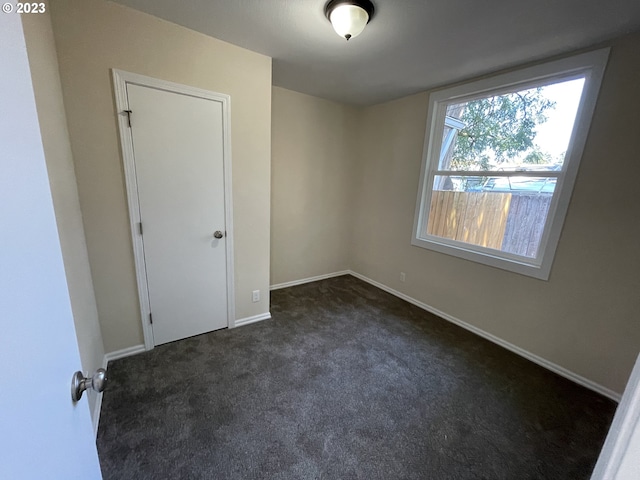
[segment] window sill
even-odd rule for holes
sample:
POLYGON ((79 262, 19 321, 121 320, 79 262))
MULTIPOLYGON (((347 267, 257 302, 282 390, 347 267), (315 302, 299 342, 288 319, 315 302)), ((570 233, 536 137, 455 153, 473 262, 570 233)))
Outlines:
POLYGON ((464 244, 449 244, 436 240, 439 237, 435 237, 427 239, 413 237, 411 244, 414 246, 434 251, 477 263, 541 280, 548 281, 550 274, 551 265, 537 265, 534 258, 528 263, 525 258, 519 259, 506 258, 496 251, 488 249, 484 251, 469 248, 465 248, 464 244))

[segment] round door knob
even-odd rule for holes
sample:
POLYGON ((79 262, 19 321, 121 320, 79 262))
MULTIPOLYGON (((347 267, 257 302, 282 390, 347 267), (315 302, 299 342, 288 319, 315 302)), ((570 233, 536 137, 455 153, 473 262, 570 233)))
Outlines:
POLYGON ((213 235, 216 239, 220 239, 223 238, 224 234, 221 231, 217 230, 219 231, 215 231, 213 235))
POLYGON ((77 371, 73 376, 71 389, 72 399, 74 402, 78 402, 82 396, 83 392, 89 388, 91 388, 97 392, 101 392, 105 389, 107 382, 106 370, 102 368, 98 368, 92 377, 85 377, 81 371, 77 371))
POLYGON ((106 387, 107 383, 107 379, 106 370, 100 367, 94 374, 91 379, 91 388, 98 392, 103 392, 106 387))

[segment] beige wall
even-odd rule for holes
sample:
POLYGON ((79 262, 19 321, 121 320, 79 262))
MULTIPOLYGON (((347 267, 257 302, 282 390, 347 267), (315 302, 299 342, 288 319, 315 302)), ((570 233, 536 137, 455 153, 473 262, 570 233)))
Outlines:
POLYGON ((110 69, 115 68, 231 95, 231 118, 235 253, 236 319, 243 318, 267 312, 269 307, 269 276, 271 93, 271 59, 122 6, 99 0, 60 0, 53 3, 51 10, 70 136, 98 309, 106 352, 114 351, 143 343, 123 172, 117 132, 110 69), (251 303, 251 292, 258 288, 264 293, 259 303, 251 303))
POLYGON ((358 157, 354 227, 351 261, 352 270, 384 284, 617 392, 622 392, 640 348, 640 247, 640 218, 637 113, 640 106, 640 34, 617 40, 612 50, 575 187, 549 281, 542 281, 438 253, 410 245, 427 110, 428 94, 421 94, 365 109, 361 118, 360 145, 361 153, 358 157), (406 272, 406 283, 399 282, 400 271, 406 272))
POLYGON ((272 116, 272 173, 271 284, 278 284, 349 269, 349 255, 352 203, 352 174, 353 158, 357 154, 355 137, 358 109, 274 86, 272 116))
MULTIPOLYGON (((26 15, 22 17, 42 138, 55 212, 74 322, 83 371, 89 374, 103 365, 104 349, 92 281, 72 158, 55 48, 49 13, 35 15, 26 15)), ((96 393, 89 389, 88 396, 92 417, 95 413, 96 393)))

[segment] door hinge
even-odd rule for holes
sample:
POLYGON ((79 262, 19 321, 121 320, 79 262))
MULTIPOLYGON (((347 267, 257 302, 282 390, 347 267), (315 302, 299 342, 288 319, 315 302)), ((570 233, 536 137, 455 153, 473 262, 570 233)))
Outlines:
POLYGON ((149 320, 150 324, 153 324, 152 314, 150 312, 149 314, 149 320))
POLYGON ((131 116, 132 110, 124 110, 123 113, 125 113, 127 115, 128 119, 128 127, 131 128, 131 116))
POLYGON ((139 234, 142 235, 143 233, 143 229, 142 222, 139 222, 138 224, 139 230, 139 234))

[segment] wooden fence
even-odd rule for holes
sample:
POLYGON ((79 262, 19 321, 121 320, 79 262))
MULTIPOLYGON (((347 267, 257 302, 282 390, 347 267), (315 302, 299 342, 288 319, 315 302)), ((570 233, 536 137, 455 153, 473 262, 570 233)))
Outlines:
POLYGON ((512 194, 510 209, 501 250, 507 252, 532 258, 536 257, 551 201, 552 195, 544 192, 543 194, 512 194))
POLYGON ((542 194, 520 194, 489 192, 471 192, 433 191, 427 233, 437 236, 529 257, 535 257, 539 245, 552 195, 542 194))
POLYGON ((501 249, 505 232, 511 197, 511 193, 473 192, 441 191, 433 191, 427 230, 428 234, 494 249, 501 249))

